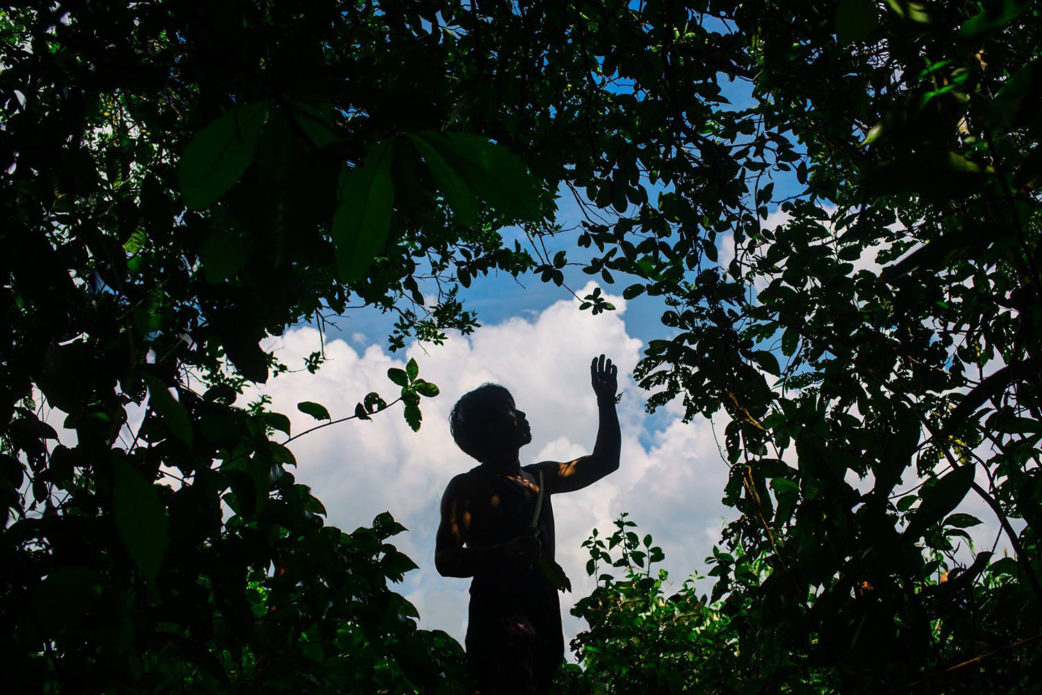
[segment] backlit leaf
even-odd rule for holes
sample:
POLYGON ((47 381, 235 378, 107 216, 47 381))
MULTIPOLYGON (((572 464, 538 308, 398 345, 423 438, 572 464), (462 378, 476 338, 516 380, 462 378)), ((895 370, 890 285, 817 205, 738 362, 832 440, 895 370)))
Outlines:
POLYGON ((973 482, 975 468, 969 464, 954 469, 931 485, 925 486, 920 493, 921 503, 912 515, 906 533, 910 538, 918 538, 928 528, 939 521, 959 504, 969 491, 973 482))
POLYGON ((218 200, 229 188, 237 182, 250 164, 262 129, 268 115, 270 102, 265 101, 236 107, 223 114, 195 135, 187 146, 179 168, 179 182, 186 204, 191 208, 203 208, 218 200))
POLYGON ((344 177, 339 189, 340 204, 334 215, 332 233, 337 256, 337 266, 340 277, 344 282, 356 281, 363 278, 374 260, 383 250, 388 240, 394 199, 394 189, 391 174, 393 143, 386 141, 374 146, 364 164, 349 171, 344 177))
POLYGON ((165 507, 160 500, 154 484, 135 468, 122 461, 114 461, 113 466, 115 481, 113 493, 113 515, 118 532, 132 558, 150 580, 154 581, 165 554, 168 543, 168 533, 165 507))
POLYGON ((317 420, 330 420, 331 418, 327 409, 322 405, 315 402, 306 401, 296 404, 299 411, 309 415, 317 420))
POLYGON ((183 405, 171 395, 165 384, 155 376, 148 374, 144 377, 150 393, 149 405, 162 419, 173 435, 187 446, 191 446, 193 441, 193 432, 191 420, 183 405))
POLYGON ((463 179, 447 162, 444 157, 438 150, 434 142, 428 141, 430 134, 419 133, 408 136, 423 157, 434 179, 457 216, 459 223, 472 228, 477 222, 477 203, 468 185, 463 179))

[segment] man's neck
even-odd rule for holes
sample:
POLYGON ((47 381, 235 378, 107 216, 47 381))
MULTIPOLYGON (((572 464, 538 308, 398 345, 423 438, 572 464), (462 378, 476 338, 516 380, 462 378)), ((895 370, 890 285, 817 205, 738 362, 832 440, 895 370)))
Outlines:
POLYGON ((520 463, 518 451, 513 452, 502 455, 488 457, 482 463, 482 468, 491 473, 500 474, 517 474, 520 470, 520 463))

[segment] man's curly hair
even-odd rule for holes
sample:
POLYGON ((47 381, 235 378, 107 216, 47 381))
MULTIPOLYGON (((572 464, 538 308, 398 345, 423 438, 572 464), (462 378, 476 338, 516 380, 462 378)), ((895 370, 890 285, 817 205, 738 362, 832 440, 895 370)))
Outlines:
POLYGON ((498 384, 486 383, 462 396, 455 404, 450 415, 450 431, 457 445, 466 453, 479 461, 483 461, 489 449, 490 426, 493 422, 493 417, 505 402, 514 405, 513 397, 506 388, 498 384))

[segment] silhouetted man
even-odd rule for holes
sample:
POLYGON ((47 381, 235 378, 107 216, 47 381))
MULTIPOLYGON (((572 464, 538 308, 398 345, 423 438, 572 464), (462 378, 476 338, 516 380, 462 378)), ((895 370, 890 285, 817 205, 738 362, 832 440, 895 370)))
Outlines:
POLYGON ((509 392, 504 387, 488 383, 464 395, 454 406, 450 419, 453 437, 462 450, 478 460, 480 465, 451 479, 443 495, 435 558, 437 569, 443 576, 472 577, 466 647, 469 673, 480 695, 545 693, 565 655, 557 590, 568 582, 554 561, 554 526, 551 495, 581 489, 619 468, 621 436, 616 410, 617 368, 603 354, 591 363, 591 379, 599 410, 599 429, 592 454, 567 462, 546 461, 521 467, 518 450, 532 439, 525 413, 517 409, 509 392))

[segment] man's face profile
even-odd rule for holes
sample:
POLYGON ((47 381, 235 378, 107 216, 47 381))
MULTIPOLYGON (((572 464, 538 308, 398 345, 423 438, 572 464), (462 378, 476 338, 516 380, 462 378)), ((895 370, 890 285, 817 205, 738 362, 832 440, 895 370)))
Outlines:
POLYGON ((495 440, 492 446, 522 446, 532 441, 531 430, 525 413, 517 409, 512 397, 508 393, 497 407, 498 415, 495 419, 495 440))

